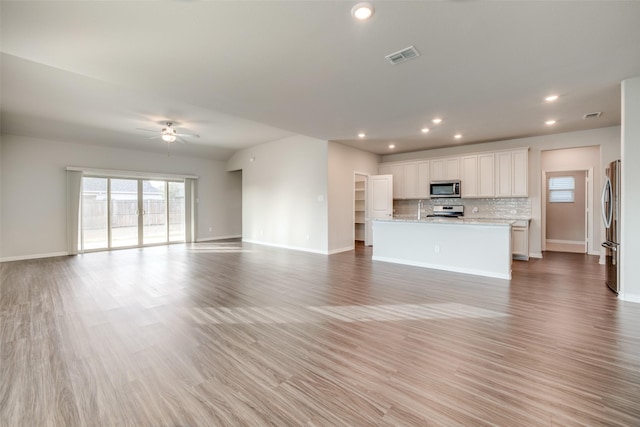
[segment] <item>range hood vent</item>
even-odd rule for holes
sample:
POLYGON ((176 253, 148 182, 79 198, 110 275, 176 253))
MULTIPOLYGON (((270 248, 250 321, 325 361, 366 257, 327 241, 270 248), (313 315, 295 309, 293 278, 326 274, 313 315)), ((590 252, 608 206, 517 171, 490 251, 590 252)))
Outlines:
POLYGON ((395 65, 400 63, 405 62, 411 59, 417 58, 420 54, 414 46, 411 46, 396 52, 390 54, 385 57, 390 63, 395 65))
POLYGON ((595 112, 591 113, 588 113, 583 116, 583 119, 591 119, 600 117, 602 114, 602 112, 595 112))

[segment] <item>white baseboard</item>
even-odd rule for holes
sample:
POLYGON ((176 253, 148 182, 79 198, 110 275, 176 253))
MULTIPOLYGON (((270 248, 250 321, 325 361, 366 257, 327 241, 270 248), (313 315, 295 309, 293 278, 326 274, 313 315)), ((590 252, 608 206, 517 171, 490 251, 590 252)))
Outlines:
POLYGON ((241 240, 244 242, 266 246, 274 247, 293 250, 313 253, 327 255, 329 254, 327 250, 320 250, 309 248, 295 246, 279 244, 274 243, 255 240, 246 239, 241 240))
POLYGON ((476 275, 480 276, 511 280, 511 270, 509 274, 505 274, 489 271, 473 269, 469 269, 450 266, 446 266, 414 261, 409 261, 402 259, 391 258, 387 257, 373 256, 372 261, 380 261, 393 263, 427 268, 448 271, 459 273, 476 275))
POLYGON ((532 258, 537 258, 542 259, 543 257, 542 253, 529 253, 529 257, 532 258))
POLYGON ((62 256, 67 256, 70 254, 67 252, 54 252, 50 253, 38 254, 18 256, 0 258, 0 262, 7 262, 25 260, 45 258, 55 257, 62 256))
POLYGON ((209 238, 196 238, 195 243, 201 242, 213 241, 222 240, 236 238, 240 238, 243 236, 239 235, 230 235, 228 236, 220 236, 209 238))
POLYGON ((355 249, 355 246, 352 245, 352 246, 345 247, 331 250, 328 251, 328 255, 330 255, 338 253, 350 251, 355 249))
POLYGON ((618 293, 618 298, 622 300, 627 302, 640 303, 640 295, 638 294, 628 294, 618 293))
POLYGON ((596 251, 590 251, 586 253, 589 255, 598 256, 600 256, 600 251, 594 252, 596 251))
POLYGON ((554 239, 546 239, 547 244, 548 243, 557 244, 563 244, 580 245, 584 245, 587 243, 584 241, 562 240, 554 239))

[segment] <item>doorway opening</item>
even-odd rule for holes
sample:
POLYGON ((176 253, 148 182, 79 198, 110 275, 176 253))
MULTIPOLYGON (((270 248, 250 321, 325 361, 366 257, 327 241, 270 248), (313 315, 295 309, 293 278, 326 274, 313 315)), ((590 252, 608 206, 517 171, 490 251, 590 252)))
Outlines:
POLYGON ((368 175, 359 173, 354 173, 354 221, 354 245, 357 246, 366 244, 368 231, 367 232, 366 219, 368 218, 367 211, 367 197, 368 175))
POLYGON ((544 172, 543 176, 544 212, 544 223, 543 234, 544 250, 556 252, 587 253, 589 240, 590 203, 589 190, 590 170, 575 170, 571 171, 564 171, 544 172))

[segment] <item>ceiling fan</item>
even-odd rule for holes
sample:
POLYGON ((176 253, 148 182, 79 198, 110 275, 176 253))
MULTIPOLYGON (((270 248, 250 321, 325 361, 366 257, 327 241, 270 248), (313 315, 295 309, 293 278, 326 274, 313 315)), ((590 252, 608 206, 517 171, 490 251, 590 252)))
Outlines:
MULTIPOLYGON (((148 139, 153 139, 162 138, 162 140, 168 143, 178 142, 183 143, 187 142, 182 137, 192 137, 199 138, 200 136, 194 133, 186 133, 182 131, 178 131, 174 126, 174 123, 170 122, 166 122, 166 125, 160 130, 160 134, 151 137, 148 139)), ((158 133, 158 130, 147 129, 141 128, 136 128, 139 130, 158 133)))

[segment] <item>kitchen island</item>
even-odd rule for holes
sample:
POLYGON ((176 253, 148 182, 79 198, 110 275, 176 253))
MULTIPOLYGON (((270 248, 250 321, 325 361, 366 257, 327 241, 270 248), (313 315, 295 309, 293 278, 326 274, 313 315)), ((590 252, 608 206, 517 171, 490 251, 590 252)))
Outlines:
POLYGON ((423 220, 395 219, 373 221, 373 260, 389 262, 505 279, 511 279, 512 252, 511 247, 511 227, 514 221, 508 220, 456 219, 446 218, 428 218, 423 220))

